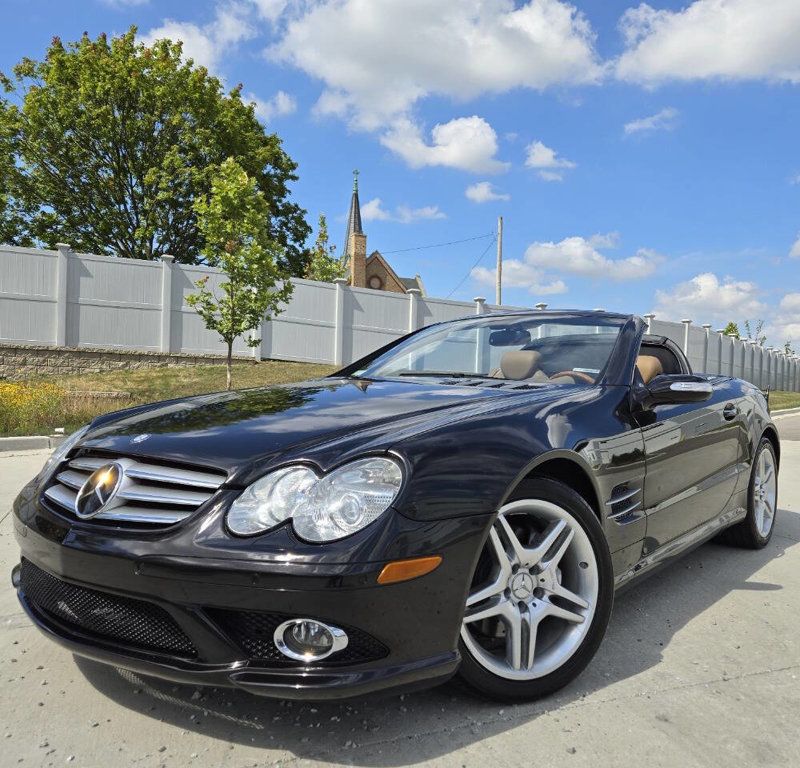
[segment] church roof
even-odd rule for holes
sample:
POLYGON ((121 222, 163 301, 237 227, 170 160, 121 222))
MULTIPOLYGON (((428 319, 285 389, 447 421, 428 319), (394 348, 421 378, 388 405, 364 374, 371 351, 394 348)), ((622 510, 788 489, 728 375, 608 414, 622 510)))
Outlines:
POLYGON ((344 247, 342 253, 347 253, 351 234, 363 234, 360 206, 358 191, 358 171, 353 171, 354 176, 353 189, 347 223, 344 247))

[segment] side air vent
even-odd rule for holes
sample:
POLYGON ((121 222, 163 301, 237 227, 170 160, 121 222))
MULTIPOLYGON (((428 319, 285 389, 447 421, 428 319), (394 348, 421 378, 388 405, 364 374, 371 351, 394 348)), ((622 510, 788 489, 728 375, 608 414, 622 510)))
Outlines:
POLYGON ((227 477, 221 473, 195 470, 123 457, 80 456, 60 466, 52 484, 44 492, 44 496, 63 513, 77 520, 76 503, 78 492, 94 470, 115 462, 124 474, 125 482, 121 484, 116 496, 121 503, 115 504, 91 518, 91 522, 111 522, 149 527, 167 526, 185 519, 211 498, 227 477))
POLYGON ((626 483, 616 486, 612 491, 611 496, 607 503, 611 510, 609 517, 618 521, 622 521, 626 517, 642 510, 641 488, 632 488, 626 483))

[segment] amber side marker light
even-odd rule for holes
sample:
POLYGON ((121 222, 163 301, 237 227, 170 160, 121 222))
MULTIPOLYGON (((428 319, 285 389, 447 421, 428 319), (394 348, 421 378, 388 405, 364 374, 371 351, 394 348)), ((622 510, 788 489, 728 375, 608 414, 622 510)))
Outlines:
POLYGON ((377 579, 378 583, 383 585, 405 581, 420 577, 429 573, 436 569, 442 561, 442 556, 429 556, 418 558, 400 560, 391 562, 384 566, 377 579))

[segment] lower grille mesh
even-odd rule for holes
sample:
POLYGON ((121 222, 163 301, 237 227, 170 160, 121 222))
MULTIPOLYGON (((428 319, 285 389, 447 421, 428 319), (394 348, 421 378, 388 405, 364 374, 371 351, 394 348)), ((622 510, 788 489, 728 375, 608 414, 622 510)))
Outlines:
MULTIPOLYGON (((206 609, 206 613, 254 660, 264 661, 275 664, 296 666, 298 662, 289 659, 279 652, 274 643, 273 637, 276 628, 286 620, 297 617, 281 614, 240 611, 221 609, 206 609)), ((338 625, 348 634, 348 644, 345 649, 317 663, 326 666, 341 664, 357 664, 384 658, 388 653, 388 648, 365 632, 349 627, 338 625)))
POLYGON ((102 639, 111 640, 140 649, 165 652, 185 657, 196 657, 196 650, 190 640, 166 611, 148 602, 118 596, 78 586, 62 581, 34 565, 29 560, 22 560, 20 588, 26 599, 32 607, 64 624, 74 627, 102 639))

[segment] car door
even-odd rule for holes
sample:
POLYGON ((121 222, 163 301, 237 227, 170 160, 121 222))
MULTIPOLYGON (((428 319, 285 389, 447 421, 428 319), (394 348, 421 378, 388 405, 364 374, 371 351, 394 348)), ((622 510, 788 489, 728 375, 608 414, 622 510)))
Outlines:
POLYGON ((708 377, 713 389, 710 399, 702 403, 653 406, 642 413, 640 419, 645 451, 646 471, 644 499, 647 518, 647 542, 645 554, 718 516, 724 511, 736 488, 741 460, 741 437, 743 415, 729 380, 721 377, 708 377))

